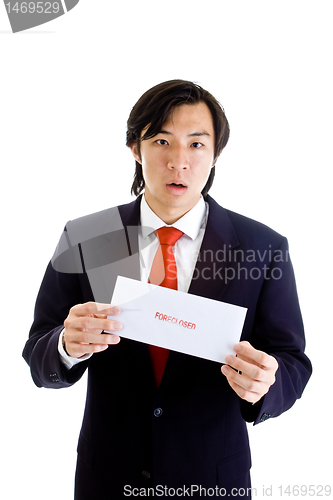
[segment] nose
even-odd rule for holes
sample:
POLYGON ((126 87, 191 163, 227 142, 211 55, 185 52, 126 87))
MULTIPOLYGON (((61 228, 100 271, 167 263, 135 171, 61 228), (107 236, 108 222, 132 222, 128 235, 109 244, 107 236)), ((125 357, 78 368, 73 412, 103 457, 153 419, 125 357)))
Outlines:
POLYGON ((169 169, 177 170, 181 170, 188 169, 190 165, 189 166, 189 161, 187 152, 185 148, 179 147, 170 151, 170 155, 168 159, 168 163, 167 165, 169 169))

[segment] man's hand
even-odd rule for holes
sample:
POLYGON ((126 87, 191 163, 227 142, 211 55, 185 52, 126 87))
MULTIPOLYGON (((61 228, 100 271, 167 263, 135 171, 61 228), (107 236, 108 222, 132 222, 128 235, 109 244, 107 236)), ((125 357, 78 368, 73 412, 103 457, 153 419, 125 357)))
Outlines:
POLYGON ((226 365, 222 366, 221 371, 226 377, 232 389, 237 393, 239 397, 251 403, 256 403, 266 394, 275 381, 275 374, 278 368, 278 363, 274 357, 267 354, 252 347, 250 343, 246 341, 242 341, 233 347, 238 356, 227 355, 225 359, 226 363, 231 366, 234 370, 226 365))
POLYGON ((116 315, 120 312, 119 308, 111 305, 91 302, 77 305, 71 308, 69 314, 64 322, 65 330, 64 336, 66 352, 72 357, 77 358, 81 357, 86 354, 97 353, 106 350, 110 344, 117 344, 120 340, 119 336, 112 334, 102 334, 103 330, 117 331, 122 328, 122 324, 117 321, 106 319, 110 315, 116 315))

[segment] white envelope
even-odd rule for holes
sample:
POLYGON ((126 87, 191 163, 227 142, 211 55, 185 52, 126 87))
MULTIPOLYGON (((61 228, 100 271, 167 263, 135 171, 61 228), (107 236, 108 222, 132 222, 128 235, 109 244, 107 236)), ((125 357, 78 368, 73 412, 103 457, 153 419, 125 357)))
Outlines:
MULTIPOLYGON (((224 363, 226 354, 234 354, 233 345, 239 341, 247 310, 246 308, 181 292, 123 277, 118 276, 111 303, 121 309, 121 313, 115 318, 124 325, 118 334, 122 337, 131 339, 218 362, 224 363)), ((111 315, 109 319, 116 319, 111 315)))

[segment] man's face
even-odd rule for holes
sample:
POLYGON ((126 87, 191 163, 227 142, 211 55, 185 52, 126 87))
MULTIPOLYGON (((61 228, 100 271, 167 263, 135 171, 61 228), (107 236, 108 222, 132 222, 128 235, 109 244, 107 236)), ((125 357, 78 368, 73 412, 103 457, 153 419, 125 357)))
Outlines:
MULTIPOLYGON (((201 192, 207 181, 214 163, 214 156, 215 136, 213 122, 210 110, 205 103, 201 102, 196 104, 184 104, 174 108, 159 133, 150 139, 142 141, 139 155, 136 144, 131 147, 134 157, 142 166, 143 175, 145 182, 145 198, 151 209, 167 224, 173 223, 194 207, 200 198, 201 192)), ((145 133, 148 127, 142 131, 141 136, 145 133)))

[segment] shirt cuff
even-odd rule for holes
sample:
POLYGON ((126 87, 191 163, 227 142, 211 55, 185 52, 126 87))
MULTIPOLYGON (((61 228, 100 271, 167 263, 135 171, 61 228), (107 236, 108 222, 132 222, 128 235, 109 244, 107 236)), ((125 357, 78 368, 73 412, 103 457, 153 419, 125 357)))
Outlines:
POLYGON ((65 329, 63 329, 60 334, 59 336, 58 345, 58 350, 62 364, 68 369, 70 369, 77 364, 78 364, 88 359, 93 355, 91 354, 86 354, 79 358, 75 358, 68 355, 64 349, 62 341, 62 336, 65 329))

